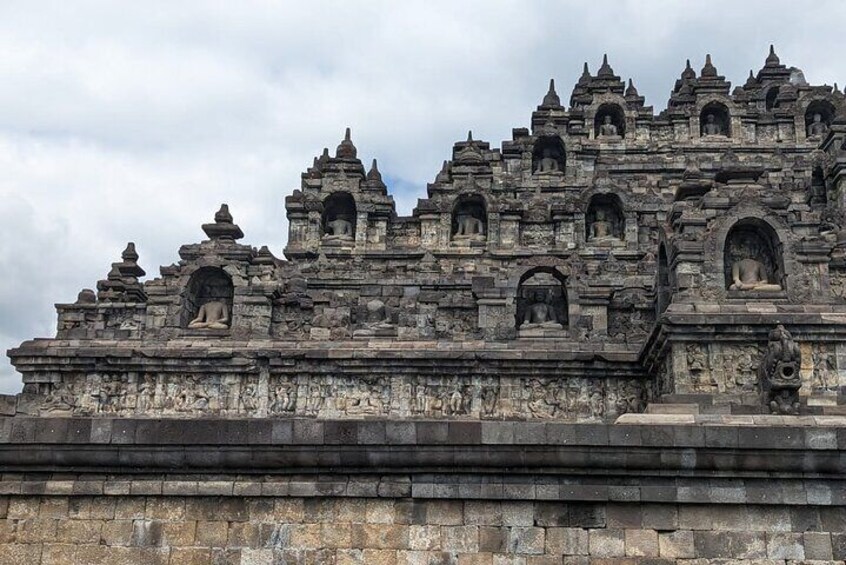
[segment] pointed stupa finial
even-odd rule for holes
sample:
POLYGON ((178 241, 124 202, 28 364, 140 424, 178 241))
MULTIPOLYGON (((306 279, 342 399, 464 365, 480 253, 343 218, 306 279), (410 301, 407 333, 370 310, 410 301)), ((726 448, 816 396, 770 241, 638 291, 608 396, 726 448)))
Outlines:
POLYGON ((638 96, 638 92, 634 85, 633 86, 633 82, 631 78, 629 78, 628 81, 628 85, 624 95, 626 96, 624 97, 636 97, 638 96))
POLYGON ((228 204, 223 203, 218 211, 214 214, 214 223, 201 225, 203 230, 211 239, 221 239, 234 240, 242 238, 244 236, 239 226, 234 223, 233 218, 229 210, 228 204))
POLYGON ((583 85, 589 81, 591 77, 588 64, 588 63, 584 61, 582 73, 577 82, 577 84, 583 85))
POLYGON ((603 54, 603 61, 601 66, 598 72, 598 76, 602 77, 613 76, 614 74, 613 70, 608 63, 608 59, 607 54, 603 54))
POLYGON ((749 87, 754 87, 756 84, 756 80, 752 69, 750 69, 748 77, 744 86, 749 87))
POLYGON ((366 180, 372 183, 382 183, 382 177, 377 165, 377 161, 374 157, 370 170, 366 173, 366 180))
POLYGON ((139 256, 136 250, 134 242, 128 242, 126 247, 122 253, 121 257, 124 262, 134 263, 138 261, 139 256))
POLYGON ((467 141, 469 143, 473 142, 472 131, 473 130, 468 130, 467 141))
POLYGON ((542 106, 549 107, 557 107, 561 105, 560 98, 555 90, 554 79, 550 79, 549 83, 549 87, 548 91, 544 97, 542 102, 542 106))
POLYGON ((767 57, 765 62, 765 66, 776 66, 780 65, 780 58, 776 55, 773 44, 770 44, 769 53, 767 57))
POLYGON ((712 63, 711 56, 710 54, 706 54, 706 60, 701 72, 701 76, 706 77, 713 77, 717 76, 717 70, 712 63))
POLYGON ((681 75, 682 79, 690 80, 695 78, 696 74, 691 65, 690 59, 686 59, 686 66, 681 75))
POLYGON ((351 139, 351 128, 347 127, 345 130, 345 134, 344 139, 336 149, 336 158, 341 159, 357 159, 357 150, 351 139))

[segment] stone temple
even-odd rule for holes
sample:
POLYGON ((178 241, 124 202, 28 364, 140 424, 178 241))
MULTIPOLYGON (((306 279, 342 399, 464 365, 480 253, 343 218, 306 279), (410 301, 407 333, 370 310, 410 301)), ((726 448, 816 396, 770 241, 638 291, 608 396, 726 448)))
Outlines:
POLYGON ((498 149, 470 134, 457 143, 410 217, 399 217, 376 163, 362 164, 349 131, 333 154, 324 149, 284 202, 290 227, 283 258, 237 242, 244 235, 225 204, 203 228, 205 240, 179 248, 180 260, 146 281, 132 242, 93 290, 83 289, 74 303, 59 304, 56 337, 29 341, 8 352, 25 385, 22 394, 0 398, 0 564, 266 564, 519 565, 642 563, 843 563, 846 558, 846 96, 835 87, 809 85, 799 68, 785 66, 771 48, 762 68, 733 90, 708 57, 698 74, 688 63, 676 80, 666 109, 658 113, 604 61, 595 74, 586 66, 565 105, 551 81, 527 128, 518 128, 498 149))

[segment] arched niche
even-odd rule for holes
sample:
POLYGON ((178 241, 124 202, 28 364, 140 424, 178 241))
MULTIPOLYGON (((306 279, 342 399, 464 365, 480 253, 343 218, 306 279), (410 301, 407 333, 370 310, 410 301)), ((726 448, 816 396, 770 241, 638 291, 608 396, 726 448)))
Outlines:
POLYGON ((625 224, 622 203, 617 195, 608 193, 592 195, 585 216, 585 240, 591 243, 613 242, 624 240, 625 224))
POLYGON ((738 292, 778 292, 784 289, 784 267, 781 244, 775 231, 768 223, 756 218, 748 218, 739 221, 730 229, 726 237, 723 256, 724 260, 725 286, 728 290, 738 292))
POLYGON ((560 137, 554 136, 544 136, 537 139, 534 145, 532 170, 535 174, 558 173, 564 173, 566 161, 565 153, 565 149, 560 137))
POLYGON ((773 85, 766 91, 765 98, 765 108, 767 111, 771 111, 775 109, 778 105, 777 99, 780 91, 780 89, 777 85, 773 85))
POLYGON ((324 241, 350 242, 354 241, 357 213, 355 201, 351 194, 344 192, 335 192, 325 199, 323 205, 323 213, 321 219, 322 236, 324 241))
POLYGON ((625 133, 625 115, 621 106, 617 104, 606 103, 601 105, 597 110, 594 120, 594 131, 597 138, 603 137, 607 138, 624 137, 625 133))
POLYGON ((818 166, 813 168, 809 196, 809 200, 811 204, 824 205, 827 203, 827 193, 824 175, 822 168, 818 166))
POLYGON ((182 328, 203 329, 225 329, 231 325, 233 300, 233 284, 231 278, 222 268, 207 266, 199 269, 192 274, 183 293, 183 306, 181 316, 181 324, 182 328))
POLYGON ((670 279, 670 273, 669 260, 665 245, 661 244, 658 251, 656 279, 655 288, 656 286, 656 319, 666 310, 670 303, 672 295, 672 289, 670 279))
POLYGON ((566 328, 568 323, 568 310, 566 286, 566 277, 556 269, 552 267, 536 267, 523 274, 519 280, 517 289, 516 304, 517 308, 515 322, 516 327, 521 330, 543 329, 550 330, 562 330, 566 328))
POLYGON ((700 114, 700 132, 701 136, 722 136, 731 137, 730 116, 729 111, 727 106, 720 102, 714 101, 705 105, 700 114))
POLYGON ((466 194, 458 197, 453 208, 451 223, 452 240, 462 242, 485 241, 487 236, 487 213, 484 199, 479 194, 466 194))
POLYGON ((834 118, 836 110, 834 106, 826 100, 814 100, 808 106, 805 113, 805 125, 807 138, 820 138, 825 136, 834 118))

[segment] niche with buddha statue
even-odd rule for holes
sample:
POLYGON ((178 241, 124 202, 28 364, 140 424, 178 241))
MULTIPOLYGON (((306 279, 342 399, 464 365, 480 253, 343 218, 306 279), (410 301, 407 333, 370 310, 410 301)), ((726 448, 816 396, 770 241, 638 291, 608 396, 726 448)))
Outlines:
POLYGON ((526 272, 519 280, 516 299, 516 326, 522 337, 541 337, 559 335, 568 327, 568 311, 566 285, 566 277, 556 269, 551 267, 537 267, 526 272))
POLYGON ((233 284, 231 278, 222 268, 207 266, 199 269, 192 274, 186 287, 183 292, 182 300, 181 327, 192 329, 225 330, 231 327, 233 299, 233 284))
POLYGON ((487 240, 487 213, 484 199, 479 194, 466 194, 458 197, 453 208, 451 223, 451 238, 454 243, 479 243, 487 240))
POLYGON ((815 100, 808 105, 805 114, 805 121, 806 135, 808 138, 821 139, 827 134, 835 114, 835 108, 831 103, 825 100, 815 100))
POLYGON ((613 194, 596 194, 590 200, 585 217, 585 239, 589 244, 600 245, 605 244, 612 245, 621 243, 624 238, 625 219, 619 197, 613 194))
POLYGON ((340 245, 353 243, 355 239, 356 209, 355 201, 351 194, 344 192, 335 192, 327 197, 324 202, 321 220, 322 236, 322 243, 340 245))
POLYGON ((533 173, 538 174, 563 174, 565 169, 565 148, 560 138, 556 136, 544 136, 537 139, 534 145, 533 154, 533 173))
POLYGON ((721 102, 713 101, 704 106, 700 114, 700 135, 703 137, 731 137, 730 116, 727 106, 721 102))
POLYGON ((725 284, 730 293, 771 294, 784 290, 784 272, 781 247, 777 235, 771 226, 765 222, 756 218, 747 218, 734 225, 726 237, 724 255, 725 284))
POLYGON ((597 110, 594 120, 594 132, 596 138, 602 138, 611 140, 624 138, 625 134, 625 115, 622 108, 616 104, 603 104, 597 110))

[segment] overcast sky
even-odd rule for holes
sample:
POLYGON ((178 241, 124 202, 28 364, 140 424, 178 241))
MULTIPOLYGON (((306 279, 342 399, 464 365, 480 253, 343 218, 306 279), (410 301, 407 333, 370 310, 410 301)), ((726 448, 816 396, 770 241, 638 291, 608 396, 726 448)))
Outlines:
MULTIPOLYGON (((474 2, 248 2, 110 2, 7 0, 0 5, 0 309, 0 345, 4 350, 32 337, 52 337, 55 333, 54 303, 72 302, 82 287, 94 288, 128 241, 135 241, 148 277, 158 276, 158 267, 175 262, 179 245, 202 240, 201 224, 210 220, 221 202, 227 202, 249 245, 267 245, 280 257, 287 233, 283 198, 299 185, 299 175, 325 145, 333 151, 348 125, 363 161, 376 157, 401 214, 408 214, 450 153, 452 142, 465 138, 467 130, 498 147, 514 127, 528 127, 530 114, 546 91, 548 78, 555 78, 562 100, 567 100, 586 60, 595 73, 605 51, 617 75, 630 78, 657 113, 665 107, 669 92, 689 57, 698 72, 708 52, 720 72, 736 85, 762 66, 771 42, 785 65, 801 67, 811 84, 846 84, 846 39, 838 25, 846 20, 846 1, 708 1, 474 2)), ((5 359, 0 366, 0 392, 18 392, 21 380, 5 359)))

